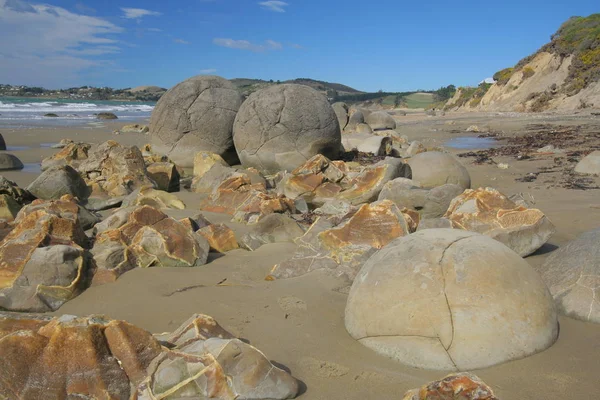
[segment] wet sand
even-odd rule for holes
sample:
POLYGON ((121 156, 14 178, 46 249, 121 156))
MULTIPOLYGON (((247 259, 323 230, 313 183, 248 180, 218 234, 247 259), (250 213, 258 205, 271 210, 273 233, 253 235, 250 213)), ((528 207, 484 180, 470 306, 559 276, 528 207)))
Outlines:
MULTIPOLYGON (((194 313, 204 313, 212 316, 235 335, 245 339, 265 353, 269 359, 290 370, 307 387, 300 399, 400 399, 405 391, 444 376, 445 371, 426 371, 409 368, 377 354, 356 342, 346 333, 343 320, 347 289, 342 282, 317 271, 298 278, 268 282, 263 279, 273 265, 291 255, 296 247, 290 243, 265 245, 253 253, 238 249, 220 257, 214 256, 209 264, 195 268, 161 269, 136 269, 125 274, 115 283, 90 288, 54 313, 83 315, 101 313, 113 318, 127 320, 152 332, 171 331, 194 313)), ((600 386, 600 326, 560 317, 560 336, 554 346, 534 356, 474 372, 492 387, 499 398, 505 400, 574 399, 597 399, 600 386)), ((509 157, 493 158, 496 162, 510 164, 507 170, 490 164, 474 165, 471 158, 460 158, 471 174, 473 187, 492 186, 507 194, 530 193, 535 200, 535 207, 540 208, 555 224, 557 232, 545 246, 526 260, 538 269, 551 251, 584 232, 600 226, 600 190, 577 190, 554 187, 540 179, 534 182, 518 182, 514 179, 553 162, 550 155, 538 159, 518 161, 509 157)), ((466 133, 466 128, 473 124, 514 135, 520 134, 526 124, 544 121, 553 124, 600 124, 600 118, 587 116, 546 115, 527 116, 475 114, 448 114, 443 117, 426 117, 421 114, 398 118, 398 131, 413 140, 421 140, 429 147, 440 146, 452 137, 476 137, 480 133, 466 133)), ((39 143, 54 143, 63 138, 98 143, 111 138, 125 144, 142 145, 148 141, 146 135, 132 134, 112 135, 112 131, 124 123, 111 122, 92 129, 76 128, 58 129, 0 130, 9 146, 29 146, 26 150, 10 151, 26 163, 37 163, 58 150, 40 147, 39 143)), ((169 214, 179 217, 198 213, 198 195, 182 191, 178 196, 188 205, 186 210, 168 210, 169 214)), ((211 222, 226 222, 240 237, 249 227, 230 222, 228 216, 203 213, 211 222)), ((37 175, 30 172, 4 172, 3 175, 24 187, 37 175)), ((449 149, 453 154, 469 150, 449 149)))

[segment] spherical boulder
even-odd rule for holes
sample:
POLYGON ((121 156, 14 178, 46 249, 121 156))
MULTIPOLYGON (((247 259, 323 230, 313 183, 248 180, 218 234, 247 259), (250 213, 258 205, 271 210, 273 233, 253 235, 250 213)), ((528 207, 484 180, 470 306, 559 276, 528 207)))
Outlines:
POLYGON ((573 241, 561 247, 550 255, 541 268, 542 277, 554 298, 558 312, 575 319, 596 323, 600 323, 600 228, 583 234, 573 241))
POLYGON ((350 291, 345 313, 345 326, 350 335, 366 346, 381 354, 413 367, 436 370, 468 370, 482 368, 525 357, 548 348, 557 339, 558 323, 552 298, 542 279, 530 265, 506 246, 486 236, 471 232, 448 229, 428 229, 394 240, 367 261, 356 277, 350 291))
POLYGON ((450 183, 458 185, 464 189, 471 188, 471 181, 469 173, 457 158, 447 153, 439 152, 424 152, 416 155, 409 160, 409 164, 413 172, 412 179, 420 184, 424 188, 432 188, 450 183))
POLYGON ((391 115, 384 111, 377 111, 373 112, 366 117, 366 122, 374 131, 379 130, 394 130, 396 127, 396 123, 391 115))
POLYGON ((233 145, 232 133, 233 123, 237 112, 242 102, 242 96, 231 83, 223 78, 215 76, 195 76, 184 81, 169 90, 161 97, 152 113, 150 123, 150 132, 152 148, 155 152, 165 154, 174 162, 181 167, 192 168, 195 154, 200 151, 209 151, 220 155, 228 162, 232 164, 238 162, 233 145))
POLYGON ((24 166, 20 159, 12 154, 8 153, 0 153, 0 170, 19 170, 24 168, 24 166))
POLYGON ((281 84, 257 91, 251 95, 241 106, 235 120, 233 138, 236 150, 242 164, 247 167, 254 167, 265 173, 276 173, 283 170, 291 171, 301 165, 316 154, 321 154, 330 159, 338 158, 341 147, 341 135, 338 120, 333 109, 325 97, 310 87, 294 84, 281 84))

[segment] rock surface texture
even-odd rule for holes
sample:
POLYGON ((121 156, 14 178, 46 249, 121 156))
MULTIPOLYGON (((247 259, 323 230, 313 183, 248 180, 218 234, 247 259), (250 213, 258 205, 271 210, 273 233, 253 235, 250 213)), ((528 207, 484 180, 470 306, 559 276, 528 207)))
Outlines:
POLYGON ((585 157, 577 164, 575 168, 575 172, 583 174, 590 174, 595 175, 600 174, 600 149, 591 153, 585 157))
POLYGON ((412 179, 417 182, 424 188, 432 188, 450 183, 458 185, 465 189, 471 188, 471 181, 469 173, 456 157, 446 153, 438 152, 424 152, 418 154, 410 159, 409 163, 413 172, 412 179))
POLYGON ((486 367, 525 357, 546 349, 554 343, 558 334, 558 322, 552 298, 544 282, 531 266, 506 246, 486 236, 475 233, 451 229, 429 229, 396 239, 368 260, 355 279, 349 294, 345 316, 345 325, 351 336, 373 350, 412 367, 436 370, 455 370, 462 371, 486 367))
POLYGON ((540 271, 554 298, 559 313, 577 319, 596 323, 600 323, 600 228, 592 231, 584 233, 575 240, 561 247, 550 255, 543 265, 540 271))
POLYGON ((478 377, 470 373, 458 373, 449 375, 440 380, 431 382, 418 389, 414 389, 406 392, 402 400, 500 400, 494 394, 491 388, 487 385, 478 377))
POLYGON ((303 85, 281 84, 260 90, 250 95, 240 108, 234 123, 234 141, 236 150, 243 165, 256 168, 264 173, 276 173, 283 170, 292 171, 316 154, 321 154, 331 159, 337 158, 341 148, 341 138, 340 127, 335 112, 325 97, 313 89, 303 85))
POLYGON ((233 163, 238 160, 233 145, 232 130, 235 117, 242 102, 242 96, 230 82, 220 77, 214 76, 195 76, 184 81, 171 88, 161 97, 152 113, 150 123, 150 135, 153 148, 156 152, 168 155, 177 165, 187 168, 193 167, 194 155, 200 151, 209 151, 219 154, 228 162, 233 163))
POLYGON ((546 216, 538 209, 531 209, 517 205, 503 194, 492 188, 480 188, 475 190, 467 189, 459 196, 453 199, 444 217, 451 221, 453 228, 481 233, 496 239, 510 248, 523 257, 531 254, 545 244, 555 231, 554 226, 546 216))

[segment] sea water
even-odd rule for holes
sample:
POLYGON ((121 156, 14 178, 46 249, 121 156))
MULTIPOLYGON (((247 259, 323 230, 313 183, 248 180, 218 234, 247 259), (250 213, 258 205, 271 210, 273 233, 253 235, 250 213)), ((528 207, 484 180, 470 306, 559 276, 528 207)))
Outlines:
POLYGON ((10 97, 0 97, 0 126, 7 127, 47 126, 52 125, 60 126, 85 125, 97 121, 95 114, 105 112, 114 113, 120 120, 133 121, 149 118, 156 102, 136 102, 91 100, 57 99, 10 97), (58 114, 58 117, 44 117, 48 113, 58 114))

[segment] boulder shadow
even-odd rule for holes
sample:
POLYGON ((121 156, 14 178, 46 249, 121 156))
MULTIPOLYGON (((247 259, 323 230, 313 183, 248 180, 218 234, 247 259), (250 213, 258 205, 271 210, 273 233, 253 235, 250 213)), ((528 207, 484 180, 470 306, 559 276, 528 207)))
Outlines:
POLYGON ((286 366, 275 361, 271 360, 270 359, 271 364, 272 364, 276 367, 283 370, 295 378, 298 383, 298 392, 296 397, 298 397, 307 392, 307 386, 304 382, 293 375, 291 370, 286 366))
POLYGON ((558 249, 560 247, 550 243, 545 243, 545 244, 533 253, 526 257, 548 254, 558 249))

